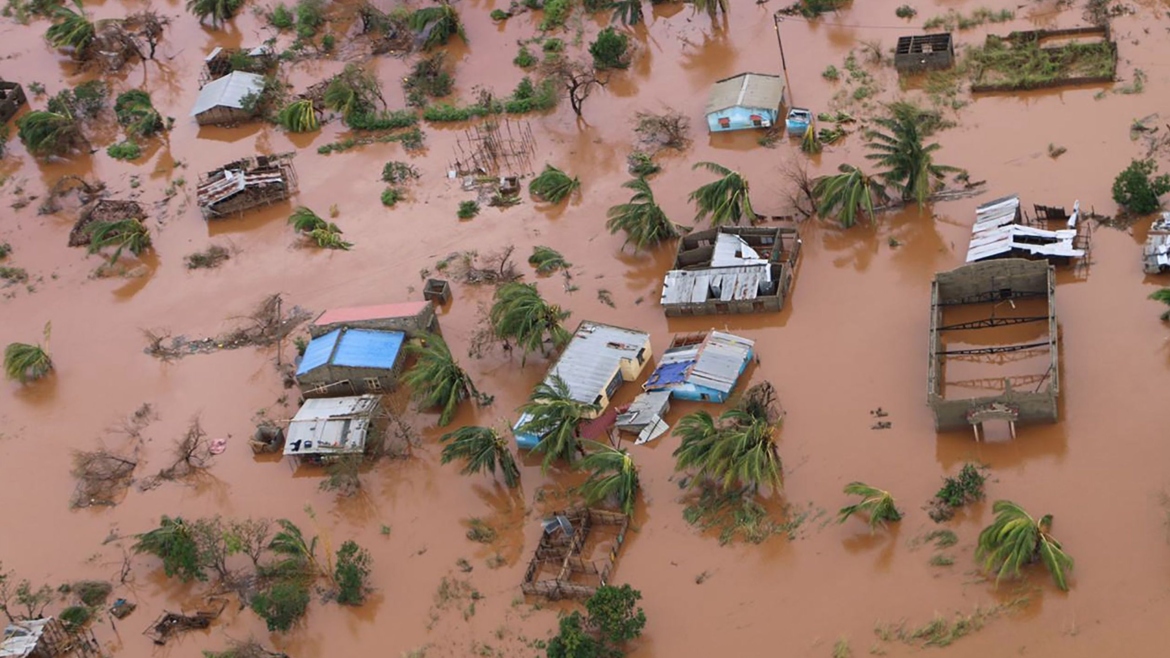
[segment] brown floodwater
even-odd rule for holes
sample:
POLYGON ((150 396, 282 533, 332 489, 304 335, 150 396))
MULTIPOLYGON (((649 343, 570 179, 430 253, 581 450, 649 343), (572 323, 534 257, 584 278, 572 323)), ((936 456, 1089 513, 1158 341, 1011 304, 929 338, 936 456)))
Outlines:
MULTIPOLYGON (((363 493, 345 501, 318 490, 319 474, 253 457, 246 445, 257 411, 287 419, 274 350, 242 349, 161 362, 144 353, 143 328, 193 336, 215 335, 271 292, 310 310, 420 298, 421 272, 454 250, 514 247, 521 265, 534 244, 553 246, 573 264, 573 292, 560 276, 536 279, 543 295, 582 318, 645 329, 661 352, 673 332, 721 328, 755 339, 761 361, 748 378, 774 382, 787 414, 779 438, 786 488, 768 507, 812 511, 794 539, 725 546, 684 523, 670 435, 631 450, 641 469, 643 493, 614 577, 641 590, 648 623, 634 656, 826 656, 842 636, 863 656, 875 642, 890 656, 917 650, 875 637, 876 622, 913 624, 1027 597, 1027 603, 945 650, 953 656, 1153 656, 1164 651, 1170 557, 1162 492, 1170 484, 1161 387, 1168 377, 1167 329, 1148 294, 1166 280, 1142 275, 1139 259, 1147 222, 1127 231, 1096 229, 1088 277, 1061 270, 1056 294, 1061 346, 1061 422, 1020 428, 1018 439, 974 443, 969 432, 936 435, 925 398, 931 276, 962 263, 976 204, 1014 192, 1027 204, 1081 205, 1111 215, 1110 181, 1146 145, 1129 140, 1129 122, 1167 107, 1166 2, 1143 0, 1113 23, 1125 81, 1139 68, 1148 76, 1143 94, 1123 95, 1098 87, 983 96, 952 114, 957 126, 938 134, 938 161, 964 168, 987 185, 982 196, 895 212, 848 231, 812 221, 803 224, 803 255, 790 302, 780 314, 666 320, 656 302, 671 247, 634 255, 603 227, 607 207, 624 200, 634 112, 676 108, 691 118, 695 143, 684 155, 664 154, 652 189, 672 220, 692 223, 687 193, 710 178, 689 165, 709 159, 746 172, 759 213, 790 213, 785 168, 806 162, 814 175, 862 158, 858 134, 808 160, 791 141, 762 149, 752 134, 707 136, 702 112, 711 82, 743 70, 780 72, 771 4, 733 1, 730 18, 713 22, 683 7, 647 7, 647 24, 633 31, 639 58, 587 101, 579 120, 564 102, 552 113, 527 118, 537 139, 537 167, 548 161, 582 178, 582 195, 560 209, 525 203, 460 222, 455 209, 468 195, 445 176, 461 126, 426 126, 426 152, 412 159, 396 144, 378 144, 324 157, 315 148, 346 135, 336 121, 315 135, 291 137, 270 127, 198 128, 189 117, 202 56, 216 45, 254 44, 269 35, 252 4, 222 32, 203 29, 172 0, 154 6, 173 18, 157 60, 111 76, 115 91, 142 86, 176 126, 134 164, 104 155, 117 129, 99 128, 101 150, 62 162, 35 162, 12 135, 0 171, 5 178, 0 238, 15 248, 7 263, 29 270, 31 285, 0 288, 0 342, 33 341, 49 321, 56 373, 36 385, 0 384, 0 481, 5 502, 0 561, 22 577, 55 584, 82 578, 118 579, 123 552, 105 538, 148 530, 162 514, 286 517, 337 545, 350 537, 373 551, 375 596, 359 610, 316 604, 294 632, 269 637, 256 615, 232 606, 210 631, 185 635, 161 653, 184 657, 254 634, 294 656, 390 655, 429 645, 428 656, 467 656, 485 643, 510 656, 533 655, 524 642, 549 635, 560 607, 517 604, 519 582, 539 533, 539 519, 579 477, 525 458, 520 491, 439 465, 434 415, 411 417, 424 436, 412 459, 383 463, 363 475, 363 493), (959 536, 951 568, 927 564, 934 550, 915 541, 935 527, 922 508, 946 476, 971 459, 990 466, 989 499, 1010 498, 1036 514, 1054 514, 1054 531, 1076 561, 1070 593, 1059 593, 1038 569, 1020 586, 980 578, 972 554, 978 531, 991 519, 990 502, 976 505, 948 524, 959 536), (211 436, 230 438, 206 479, 129 493, 116 508, 71 510, 70 451, 125 444, 117 424, 145 402, 159 415, 145 430, 140 475, 165 466, 169 447, 196 413, 211 436), (251 153, 298 150, 299 203, 323 213, 334 204, 352 252, 303 249, 286 222, 288 203, 207 225, 193 204, 198 173, 251 153), (149 207, 156 249, 135 278, 93 278, 99 259, 65 245, 77 203, 45 216, 9 205, 23 196, 39 196, 64 173, 101 178, 115 197, 137 196, 149 207), (830 523, 853 479, 891 490, 907 515, 895 528, 871 536, 863 522, 830 523), (424 175, 397 208, 381 207, 379 169, 389 159, 409 159, 424 175), (461 604, 437 607, 434 595, 442 577, 467 579, 485 597, 466 620, 461 604), (234 257, 216 271, 186 271, 181 258, 212 243, 231 245, 234 257), (502 530, 494 547, 464 537, 471 516, 502 530), (889 413, 890 430, 870 430, 878 406, 889 413), (1050 143, 1069 149, 1056 160, 1047 156, 1050 143), (602 288, 612 294, 613 309, 597 300, 602 288), (184 180, 168 204, 162 190, 184 180), (505 566, 487 567, 497 552, 505 566)), ((885 48, 944 10, 1015 7, 1009 2, 920 2, 915 22, 894 17, 895 0, 870 0, 814 23, 789 17, 780 26, 796 103, 823 111, 842 84, 825 82, 820 72, 869 40, 885 48)), ((486 17, 500 2, 459 2, 470 44, 451 47, 459 95, 483 85, 507 94, 525 75, 510 62, 540 16, 527 13, 498 26, 486 17)), ((207 589, 164 580, 157 561, 139 556, 120 595, 140 604, 132 617, 95 628, 103 645, 129 658, 155 654, 140 632, 162 609, 192 609, 207 589)), ((505 426, 548 364, 537 356, 521 362, 498 352, 463 362, 495 405, 462 409, 455 423, 505 426)), ((43 42, 44 20, 25 25, 0 25, 4 77, 56 90, 89 78, 43 42)), ((463 355, 491 290, 458 285, 439 322, 457 353, 463 355)), ((956 33, 958 44, 976 43, 988 32, 1081 25, 1081 8, 1060 9, 1050 0, 1020 9, 1014 22, 956 33)), ((405 60, 383 57, 373 63, 390 107, 401 107, 405 60)), ((341 61, 284 66, 297 90, 340 69, 341 61)), ((146 5, 111 0, 86 6, 98 18, 116 17, 146 5)), ((873 71, 886 101, 902 93, 891 67, 873 71)), ((600 17, 579 23, 587 39, 606 23, 600 17)), ((681 403, 670 420, 700 407, 681 403)))

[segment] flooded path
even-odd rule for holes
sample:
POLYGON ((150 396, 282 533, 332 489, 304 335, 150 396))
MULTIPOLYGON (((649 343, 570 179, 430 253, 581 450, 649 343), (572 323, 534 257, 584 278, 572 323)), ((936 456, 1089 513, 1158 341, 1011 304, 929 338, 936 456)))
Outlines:
MULTIPOLYGON (((1088 207, 1112 215, 1111 179, 1146 147, 1129 139, 1130 121, 1163 110, 1169 101, 1165 2, 1142 1, 1112 23, 1126 81, 1138 67, 1148 76, 1143 94, 1122 95, 1097 87, 979 98, 953 115, 958 125, 937 135, 938 159, 988 183, 982 196, 882 215, 878 224, 845 231, 815 221, 803 224, 804 249, 791 299, 779 315, 665 319, 656 299, 673 247, 633 255, 604 226, 606 208, 628 199, 626 166, 635 112, 677 108, 691 118, 694 144, 684 155, 665 153, 651 186, 670 218, 688 226, 694 215, 686 194, 710 178, 690 164, 712 160, 746 172, 759 213, 788 212, 786 167, 808 161, 793 141, 762 149, 753 135, 707 136, 702 113, 710 83, 743 70, 780 71, 770 4, 734 1, 724 28, 675 5, 646 6, 647 25, 634 31, 640 52, 633 66, 587 100, 579 121, 564 101, 549 115, 528 117, 538 142, 537 158, 581 177, 582 195, 552 211, 530 201, 460 223, 455 210, 468 195, 445 176, 459 128, 424 124, 426 152, 412 159, 396 144, 374 144, 340 154, 318 155, 315 148, 346 135, 336 121, 307 138, 260 125, 200 130, 189 117, 201 58, 210 48, 262 41, 268 30, 249 4, 226 32, 205 30, 173 0, 156 7, 172 17, 157 63, 137 64, 114 79, 115 92, 142 85, 176 126, 147 158, 127 165, 98 152, 61 163, 34 163, 13 134, 6 143, 0 237, 14 248, 5 264, 28 269, 31 287, 0 287, 0 342, 33 341, 50 321, 55 374, 34 386, 0 384, 0 494, 6 500, 0 562, 23 578, 55 584, 82 578, 118 579, 122 550, 103 540, 153 528, 160 515, 287 518, 334 541, 352 538, 373 552, 375 596, 359 610, 314 603, 303 625, 270 639, 258 617, 233 605, 209 633, 194 632, 161 653, 186 657, 253 634, 297 658, 401 653, 429 645, 427 656, 466 656, 486 644, 508 656, 537 655, 525 642, 546 638, 556 626, 556 605, 537 610, 515 598, 545 510, 580 476, 554 471, 542 477, 538 460, 524 457, 523 488, 514 495, 489 480, 440 466, 434 416, 411 417, 424 436, 412 459, 382 463, 363 476, 363 494, 345 501, 318 490, 319 477, 252 455, 245 445, 258 410, 282 419, 295 412, 295 391, 284 390, 270 349, 245 349, 161 362, 144 353, 144 328, 191 336, 216 335, 271 292, 307 309, 419 299, 424 271, 453 251, 515 248, 516 260, 546 298, 572 311, 570 326, 587 319, 647 330, 659 354, 673 333, 719 327, 756 340, 761 362, 750 378, 775 384, 787 414, 778 439, 785 466, 785 493, 771 505, 812 512, 793 539, 724 547, 684 523, 671 436, 631 450, 641 469, 643 496, 614 577, 641 590, 648 623, 634 657, 828 655, 841 636, 862 656, 874 645, 894 657, 918 650, 874 635, 875 624, 905 620, 909 626, 1026 598, 1026 602, 945 650, 949 656, 1154 656, 1164 651, 1170 560, 1163 492, 1170 484, 1162 411, 1170 358, 1160 305, 1146 297, 1166 280, 1141 274, 1140 246, 1148 220, 1127 231, 1097 228, 1087 280, 1060 271, 1056 296, 1062 361, 1061 422, 1020 428, 1019 440, 975 444, 968 433, 936 435, 925 400, 931 276, 962 264, 976 204, 1014 192, 1031 203, 1088 207), (196 413, 211 437, 230 437, 205 481, 130 492, 118 507, 71 511, 71 451, 124 441, 110 429, 145 402, 160 415, 146 430, 141 474, 163 467, 170 445, 196 413), (241 156, 295 149, 301 192, 293 201, 323 214, 335 203, 351 253, 301 248, 282 204, 208 226, 193 205, 197 174, 241 156), (141 191, 157 252, 140 278, 91 278, 99 258, 65 246, 76 205, 39 217, 35 206, 9 208, 20 195, 40 195, 64 173, 101 178, 116 198, 141 191), (1055 518, 1054 533, 1076 561, 1070 594, 1058 593, 1039 568, 1021 587, 981 579, 971 552, 999 497, 1055 518), (960 536, 951 567, 932 566, 921 536, 936 527, 921 508, 965 460, 989 465, 988 499, 947 524, 960 536), (832 523, 845 484, 856 479, 894 492, 907 518, 891 531, 871 536, 863 522, 832 523), (411 161, 424 175, 392 211, 379 205, 381 166, 390 159, 411 161), (484 597, 471 617, 435 605, 441 578, 467 578, 484 597), (538 279, 524 262, 534 245, 550 245, 573 264, 573 292, 560 276, 538 279), (214 271, 187 271, 181 257, 213 243, 231 246, 233 259, 214 271), (467 541, 465 520, 482 517, 502 531, 494 547, 467 541), (870 430, 877 407, 889 411, 890 430, 870 430), (461 557, 475 567, 468 575, 455 566, 461 557), (1050 143, 1069 149, 1053 160, 1050 143), (179 193, 161 204, 168 184, 179 193)), ((791 17, 780 28, 797 103, 824 111, 837 90, 820 72, 869 40, 887 50, 924 20, 952 8, 970 13, 978 3, 928 2, 910 23, 894 17, 895 2, 857 2, 853 8, 811 24, 791 17)), ((486 17, 494 2, 459 1, 471 45, 454 51, 457 94, 466 99, 477 84, 509 92, 525 74, 511 63, 517 41, 535 33, 532 13, 496 25, 486 17)), ((125 589, 141 608, 114 630, 105 619, 95 629, 103 644, 125 658, 155 655, 140 631, 162 610, 193 606, 202 590, 165 581, 155 560, 137 556, 125 589)), ((507 425, 548 363, 532 357, 525 366, 497 351, 478 360, 460 358, 494 405, 462 409, 456 424, 507 425)), ((21 26, 8 21, 0 29, 4 76, 44 84, 50 94, 87 78, 43 42, 44 20, 21 26)), ((459 285, 439 322, 455 353, 464 356, 490 289, 459 285)), ((977 43, 989 32, 1081 25, 1081 10, 1043 2, 1018 11, 1014 22, 957 32, 958 43, 977 43)), ((813 176, 863 158, 863 139, 855 133, 809 162, 813 176)), ((399 82, 410 62, 380 57, 375 66, 390 108, 403 107, 399 82)), ((339 69, 339 62, 308 62, 293 68, 296 90, 339 69)), ((86 7, 98 18, 119 16, 142 5, 110 1, 86 7)), ((874 72, 884 101, 896 98, 899 83, 889 66, 874 72)), ((580 23, 587 38, 605 24, 601 17, 580 23)), ((698 406, 675 405, 672 422, 698 406)))

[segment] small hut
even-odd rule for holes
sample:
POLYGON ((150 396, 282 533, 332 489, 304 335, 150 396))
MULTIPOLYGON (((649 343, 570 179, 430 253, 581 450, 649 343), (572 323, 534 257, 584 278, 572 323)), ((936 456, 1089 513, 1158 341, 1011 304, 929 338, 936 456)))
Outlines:
POLYGON ((255 107, 248 107, 246 100, 250 97, 255 97, 263 92, 265 85, 264 75, 239 71, 233 71, 227 75, 212 81, 202 88, 190 113, 196 120, 199 125, 216 125, 240 123, 250 120, 255 114, 255 107))
POLYGON ((85 205, 79 213, 79 217, 70 232, 67 244, 71 247, 85 246, 90 244, 91 237, 87 229, 93 222, 116 222, 129 219, 135 220, 141 223, 145 220, 145 211, 137 201, 101 199, 85 205))
POLYGON ((275 155, 246 158, 225 165, 202 175, 197 186, 197 203, 205 220, 224 217, 252 208, 277 202, 289 198, 297 189, 297 176, 292 164, 293 152, 275 155))
POLYGON ((901 74, 946 69, 952 67, 954 60, 954 51, 951 33, 940 33, 899 37, 896 45, 894 62, 896 70, 901 74))
POLYGON ((0 123, 5 123, 9 120, 16 114, 20 107, 26 103, 26 98, 22 87, 19 83, 7 81, 0 79, 0 123))
POLYGON ((318 462, 346 454, 362 454, 365 450, 370 433, 374 428, 374 418, 380 408, 380 398, 375 395, 308 399, 289 423, 283 454, 303 460, 318 462))
POLYGON ((710 132, 715 132, 759 128, 769 128, 775 124, 780 115, 780 107, 784 101, 785 86, 781 77, 756 73, 744 73, 717 81, 711 91, 705 112, 710 132))

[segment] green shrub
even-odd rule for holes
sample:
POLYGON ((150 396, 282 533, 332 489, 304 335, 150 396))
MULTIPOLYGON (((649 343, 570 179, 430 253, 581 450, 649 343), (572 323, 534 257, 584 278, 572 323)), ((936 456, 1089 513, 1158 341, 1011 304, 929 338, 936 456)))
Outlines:
POLYGON ((323 11, 324 5, 323 0, 298 0, 295 9, 297 36, 302 39, 308 39, 314 36, 324 21, 323 11))
POLYGON ((404 162, 396 161, 389 161, 384 166, 382 171, 381 180, 388 183, 404 183, 409 181, 418 179, 420 175, 416 168, 404 162))
POLYGON ((643 151, 633 151, 627 158, 629 172, 636 176, 643 177, 651 175, 660 171, 660 166, 655 163, 650 155, 643 151))
POLYGON ((294 15, 284 3, 279 3, 268 16, 268 20, 271 25, 279 30, 284 30, 293 27, 294 23, 294 15))
POLYGON ((57 616, 65 625, 68 630, 75 630, 84 627, 92 618, 92 610, 88 607, 75 605, 65 609, 57 616))
POLYGON ((595 68, 601 70, 617 68, 625 68, 629 65, 628 56, 628 38, 624 33, 618 32, 611 27, 607 27, 600 32, 596 40, 590 44, 589 51, 592 55, 595 68))
POLYGON ((572 0, 547 0, 544 3, 544 17, 540 25, 540 31, 549 31, 563 26, 570 14, 572 9, 572 0))
POLYGON ((254 612, 265 620, 268 630, 273 631, 286 632, 305 614, 310 600, 310 594, 307 582, 300 578, 289 578, 277 582, 253 597, 251 607, 254 612))
POLYGON ((828 65, 822 73, 822 77, 827 80, 832 81, 837 81, 840 76, 838 69, 833 65, 828 65))
POLYGON ((531 194, 538 200, 554 204, 558 203, 566 198, 574 191, 580 187, 580 183, 577 178, 569 176, 564 172, 555 167, 546 164, 543 171, 531 181, 529 188, 531 194))
POLYGON ((115 102, 115 114, 119 124, 123 126, 132 137, 148 137, 164 129, 161 116, 153 106, 149 94, 141 90, 133 89, 118 95, 115 102))
POLYGON ((493 9, 490 14, 490 18, 494 21, 503 21, 511 17, 511 14, 502 10, 498 9, 493 9))
POLYGON ((910 19, 916 16, 918 12, 916 9, 909 5, 902 5, 896 8, 895 13, 898 18, 910 19))
POLYGON ((95 607, 104 604, 112 590, 112 585, 104 581, 80 581, 73 584, 71 588, 85 606, 95 607))
POLYGON ((107 154, 114 159, 123 160, 134 160, 139 158, 142 154, 140 146, 132 140, 128 140, 111 145, 107 149, 107 154))
POLYGON ((180 517, 171 518, 164 515, 161 519, 159 528, 135 536, 137 541, 131 548, 136 554, 148 553, 160 558, 164 567, 166 577, 177 576, 184 582, 195 580, 203 581, 207 579, 202 554, 197 544, 192 526, 180 517))
POLYGON ((341 546, 337 553, 337 559, 335 569, 335 580, 339 589, 337 600, 340 605, 361 605, 364 601, 368 587, 366 581, 370 571, 370 564, 371 560, 369 552, 361 547, 351 540, 347 540, 341 546))
POLYGON ((419 107, 425 106, 428 98, 439 98, 449 95, 453 85, 453 81, 450 75, 445 69, 445 53, 438 52, 430 56, 420 59, 414 65, 411 72, 403 81, 403 85, 408 105, 419 107))
POLYGON ((524 69, 530 68, 534 66, 538 63, 538 59, 525 47, 521 46, 517 56, 513 59, 513 63, 517 66, 524 69))
POLYGON ((562 39, 558 38, 550 38, 545 40, 542 46, 543 51, 547 53, 558 53, 563 51, 564 47, 564 43, 562 39))
POLYGON ((392 187, 386 187, 381 194, 381 202, 384 206, 389 207, 395 206, 397 202, 401 200, 403 196, 400 189, 392 187))
POLYGON ((370 112, 354 112, 344 119, 347 126, 356 130, 392 130, 414 126, 418 120, 417 114, 410 110, 398 110, 396 111, 370 112))
POLYGON ((476 201, 462 201, 459 206, 457 213, 458 218, 462 220, 466 220, 474 218, 479 213, 480 207, 476 201))
POLYGON ((335 45, 335 36, 332 34, 327 34, 322 37, 321 43, 321 47, 324 52, 330 52, 334 49, 335 45))
POLYGON ((1112 187, 1112 195, 1115 202, 1131 213, 1141 215, 1152 213, 1160 207, 1159 197, 1170 191, 1170 175, 1165 174, 1154 176, 1157 171, 1157 163, 1151 159, 1133 160, 1130 165, 1117 176, 1112 187))

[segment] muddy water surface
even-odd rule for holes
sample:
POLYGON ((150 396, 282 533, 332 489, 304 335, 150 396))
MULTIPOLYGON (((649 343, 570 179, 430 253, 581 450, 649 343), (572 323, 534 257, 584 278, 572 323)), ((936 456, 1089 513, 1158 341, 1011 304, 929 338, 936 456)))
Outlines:
MULTIPOLYGON (((958 126, 939 134, 939 161, 968 169, 989 190, 984 196, 886 214, 878 224, 845 231, 811 221, 803 226, 804 251, 791 301, 779 315, 665 320, 655 300, 672 248, 634 255, 603 227, 606 208, 627 198, 624 158, 634 139, 630 118, 635 111, 677 107, 693 120, 695 143, 684 155, 665 154, 652 188, 672 219, 688 225, 693 214, 685 195, 709 177, 689 165, 709 159, 746 172, 760 213, 789 213, 787 167, 808 160, 789 142, 761 149, 755 135, 707 136, 701 111, 711 82, 743 70, 780 71, 770 5, 736 1, 729 19, 715 22, 674 6, 647 7, 648 24, 634 30, 639 59, 587 102, 582 120, 566 106, 531 119, 538 157, 581 176, 583 195, 559 209, 526 203, 459 223, 455 208, 468 196, 444 176, 461 126, 426 126, 427 151, 411 161, 424 173, 405 203, 390 211, 378 204, 380 168, 388 159, 409 159, 395 143, 321 157, 314 148, 346 135, 335 121, 315 135, 292 137, 267 127, 198 128, 188 116, 202 55, 214 47, 257 43, 269 34, 250 6, 222 33, 203 29, 173 1, 155 7, 173 17, 157 61, 114 76, 115 90, 143 86, 176 127, 139 163, 119 164, 100 151, 59 163, 35 163, 12 136, 0 168, 7 181, 0 237, 15 247, 9 263, 29 269, 33 288, 9 287, 0 303, 0 342, 31 341, 50 320, 56 373, 33 387, 4 383, 0 397, 0 483, 6 500, 0 559, 24 578, 55 583, 86 577, 117 579, 122 550, 105 538, 146 530, 163 514, 288 517, 337 544, 351 536, 373 551, 376 596, 360 610, 313 604, 306 622, 287 635, 268 637, 257 617, 232 606, 211 632, 188 635, 165 652, 184 657, 254 633, 295 656, 392 655, 429 644, 428 656, 467 656, 483 643, 511 657, 538 653, 524 644, 556 627, 555 613, 517 601, 519 581, 540 529, 537 520, 579 476, 554 470, 542 476, 538 460, 526 459, 519 493, 439 465, 433 416, 411 418, 424 437, 413 459, 382 464, 364 475, 364 493, 349 501, 318 491, 319 476, 252 456, 245 443, 257 412, 288 418, 274 350, 230 350, 164 364, 143 353, 142 328, 164 328, 190 336, 215 335, 273 291, 310 310, 418 298, 422 272, 454 250, 515 248, 521 262, 536 244, 552 246, 573 263, 573 292, 559 276, 538 280, 542 294, 573 312, 572 324, 585 318, 649 330, 660 353, 672 332, 725 328, 757 340, 761 361, 749 378, 774 382, 788 415, 780 435, 787 490, 769 506, 812 511, 793 539, 724 547, 684 523, 670 437, 631 450, 640 464, 644 495, 614 577, 642 590, 649 623, 634 656, 829 655, 836 639, 847 637, 858 656, 874 645, 894 656, 915 650, 874 636, 876 622, 911 624, 1024 599, 1027 603, 944 651, 952 655, 1094 656, 1163 654, 1170 560, 1160 493, 1169 484, 1161 386, 1167 376, 1166 330, 1147 294, 1165 281, 1142 276, 1139 257, 1144 230, 1096 230, 1088 278, 1061 273, 1057 294, 1062 364, 1061 423, 1021 429, 1019 440, 973 444, 969 433, 936 435, 924 400, 930 276, 961 264, 976 204, 1016 192, 1026 203, 1082 204, 1109 215, 1111 177, 1146 148, 1128 137, 1130 119, 1160 111, 1169 100, 1162 2, 1133 2, 1135 14, 1114 20, 1125 79, 1138 67, 1149 76, 1143 94, 1123 95, 1096 88, 981 97, 952 115, 958 126), (990 504, 977 505, 950 524, 960 537, 951 568, 928 565, 933 550, 915 541, 935 526, 921 509, 946 475, 970 459, 990 465, 989 497, 1014 499, 1036 514, 1055 514, 1055 532, 1077 562, 1070 594, 1058 593, 1039 572, 1019 588, 978 578, 972 554, 978 530, 991 519, 990 504), (231 438, 205 480, 129 494, 117 508, 71 511, 70 451, 125 442, 113 427, 145 401, 159 414, 146 429, 140 474, 165 467, 169 446, 196 413, 211 436, 231 438), (38 195, 65 173, 101 177, 116 197, 137 193, 150 206, 156 249, 139 278, 92 279, 99 260, 64 246, 76 205, 46 216, 7 206, 22 195, 38 195), (286 224, 287 204, 207 226, 193 205, 197 173, 244 155, 294 150, 302 186, 296 201, 324 213, 333 203, 353 252, 324 252, 302 247, 286 224), (862 522, 829 523, 852 479, 892 490, 907 514, 898 528, 871 536, 862 522), (465 619, 465 605, 436 606, 435 593, 443 576, 465 578, 485 597, 465 619), (218 270, 188 272, 181 257, 213 242, 232 246, 235 257, 218 270), (501 540, 489 548, 464 537, 470 516, 501 528, 501 540), (878 406, 889 412, 890 430, 870 430, 878 406), (1049 143, 1069 149, 1057 160, 1047 156, 1049 143), (597 301, 598 290, 611 293, 614 309, 597 301), (466 576, 454 564, 461 557, 475 566, 466 576), (497 552, 505 566, 486 565, 497 552)), ((780 27, 796 102, 823 111, 839 89, 820 73, 868 40, 887 48, 917 27, 894 17, 895 2, 873 0, 814 23, 788 18, 780 27)), ((469 45, 452 47, 458 95, 480 85, 507 92, 525 75, 511 64, 517 40, 533 36, 539 15, 526 14, 498 26, 486 18, 495 3, 463 1, 469 45)), ((155 561, 137 557, 123 594, 141 609, 114 629, 103 620, 97 636, 119 655, 134 658, 154 653, 139 631, 163 609, 192 608, 207 588, 165 582, 155 561)), ((498 352, 465 363, 495 405, 461 410, 457 424, 504 425, 548 366, 540 357, 521 363, 498 352)), ((4 77, 44 84, 50 93, 88 78, 42 42, 44 21, 0 27, 4 77)), ((440 324, 458 354, 464 353, 491 290, 459 286, 440 324)), ((993 31, 1081 25, 1080 8, 1058 10, 1050 1, 1019 11, 1017 20, 993 31)), ((861 139, 855 134, 808 162, 813 175, 862 158, 861 139)), ((384 57, 374 63, 390 106, 401 107, 405 61, 384 57)), ((284 67, 298 89, 341 68, 332 60, 284 67)), ((971 12, 977 3, 938 2, 918 5, 918 22, 951 8, 971 12)), ((143 5, 110 1, 86 7, 98 18, 120 16, 143 5)), ((886 100, 901 94, 893 69, 871 69, 886 100)), ((605 21, 571 22, 565 40, 594 33, 605 21)), ((958 33, 959 44, 981 41, 987 27, 958 33)), ((699 407, 677 404, 672 420, 699 407)))

